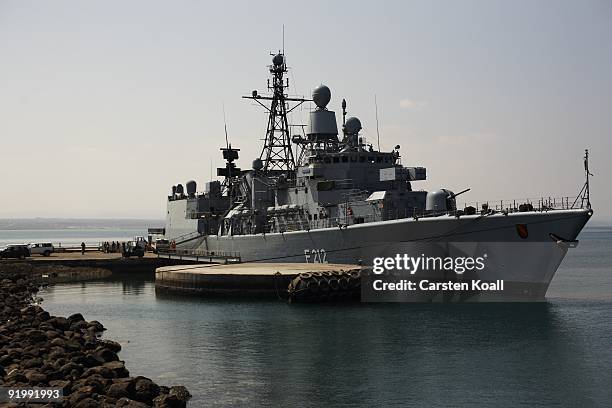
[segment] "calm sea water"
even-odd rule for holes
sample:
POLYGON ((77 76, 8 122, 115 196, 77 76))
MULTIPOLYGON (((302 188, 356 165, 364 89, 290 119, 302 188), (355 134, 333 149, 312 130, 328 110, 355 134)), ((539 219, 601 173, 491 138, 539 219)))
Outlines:
POLYGON ((59 285, 42 292, 43 306, 53 314, 64 315, 82 311, 86 318, 102 321, 108 329, 105 336, 119 341, 125 347, 120 354, 133 375, 145 375, 161 383, 186 385, 194 395, 191 406, 347 406, 447 407, 451 406, 612 407, 612 234, 611 228, 591 228, 582 233, 580 246, 570 252, 550 288, 547 302, 539 304, 419 304, 289 305, 282 302, 224 301, 164 296, 155 293, 153 281, 139 279, 59 285))

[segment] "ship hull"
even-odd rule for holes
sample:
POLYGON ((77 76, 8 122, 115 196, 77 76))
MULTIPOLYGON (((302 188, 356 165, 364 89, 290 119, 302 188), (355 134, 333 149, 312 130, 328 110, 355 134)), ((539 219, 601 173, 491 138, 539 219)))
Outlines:
POLYGON ((409 279, 432 282, 459 281, 503 282, 503 290, 420 290, 392 294, 362 293, 364 299, 386 301, 535 301, 544 299, 549 284, 568 250, 568 242, 574 241, 590 217, 593 211, 580 209, 555 211, 481 215, 454 217, 448 216, 385 221, 322 229, 269 234, 226 236, 205 236, 181 244, 178 248, 214 252, 238 252, 242 262, 321 262, 372 265, 376 258, 388 258, 406 254, 414 257, 424 254, 442 256, 487 256, 487 268, 480 272, 459 273, 444 271, 420 271, 416 274, 403 276, 409 279))

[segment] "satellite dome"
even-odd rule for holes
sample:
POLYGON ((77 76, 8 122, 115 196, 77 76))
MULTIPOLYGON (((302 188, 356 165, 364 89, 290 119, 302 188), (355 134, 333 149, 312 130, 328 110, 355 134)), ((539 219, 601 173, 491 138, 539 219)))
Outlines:
POLYGON ((315 88, 312 94, 313 100, 317 106, 322 109, 325 108, 330 101, 331 97, 331 92, 328 87, 324 85, 320 85, 319 87, 315 88))
POLYGON ((351 117, 346 120, 345 126, 345 130, 347 134, 356 134, 363 128, 359 119, 355 117, 351 117))
POLYGON ((281 66, 284 62, 284 56, 280 53, 274 56, 272 60, 274 66, 281 66))

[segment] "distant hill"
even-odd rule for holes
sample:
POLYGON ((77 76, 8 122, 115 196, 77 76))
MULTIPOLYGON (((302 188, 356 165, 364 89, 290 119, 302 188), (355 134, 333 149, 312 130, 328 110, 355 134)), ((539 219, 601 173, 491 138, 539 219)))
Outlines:
POLYGON ((166 224, 164 220, 141 219, 78 219, 56 218, 38 218, 20 219, 16 218, 8 219, 0 219, 0 230, 41 230, 64 229, 145 229, 151 227, 162 227, 166 224))

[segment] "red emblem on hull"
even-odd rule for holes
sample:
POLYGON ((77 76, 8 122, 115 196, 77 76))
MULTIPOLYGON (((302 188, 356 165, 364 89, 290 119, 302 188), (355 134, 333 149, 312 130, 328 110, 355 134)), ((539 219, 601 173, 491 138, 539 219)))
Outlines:
POLYGON ((526 224, 517 224, 516 227, 518 235, 523 239, 526 239, 528 236, 528 229, 526 224))

